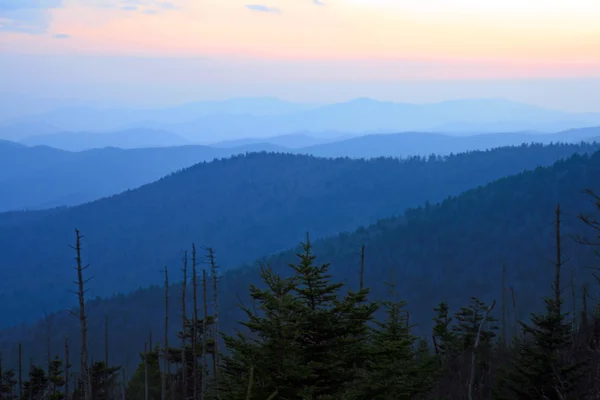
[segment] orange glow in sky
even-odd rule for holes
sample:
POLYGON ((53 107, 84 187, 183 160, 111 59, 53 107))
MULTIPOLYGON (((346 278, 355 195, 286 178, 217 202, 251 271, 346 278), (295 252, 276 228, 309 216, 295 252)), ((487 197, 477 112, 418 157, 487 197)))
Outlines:
MULTIPOLYGON (((61 90, 76 81, 87 82, 102 88, 110 83, 154 82, 206 85, 263 85, 261 93, 280 93, 270 89, 291 82, 352 82, 437 80, 600 79, 600 0, 14 0, 43 6, 32 10, 8 10, 0 3, 0 59, 5 65, 0 67, 15 91, 32 90, 42 86, 52 90, 51 81, 61 90), (32 64, 39 70, 53 71, 52 79, 23 74, 32 64), (171 63, 162 69, 148 59, 171 63), (204 65, 197 64, 200 58, 208 60, 204 65)), ((546 95, 540 91, 537 98, 544 99, 546 95)), ((581 101, 584 108, 590 99, 581 101)))

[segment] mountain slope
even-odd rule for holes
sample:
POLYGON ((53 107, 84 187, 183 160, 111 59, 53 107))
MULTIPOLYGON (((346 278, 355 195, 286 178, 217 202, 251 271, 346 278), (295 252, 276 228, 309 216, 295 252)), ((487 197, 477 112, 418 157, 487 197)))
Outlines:
MULTIPOLYGON (((95 149, 79 152, 69 152, 42 146, 19 148, 17 151, 0 146, 0 191, 9 195, 0 197, 0 211, 33 209, 80 204, 116 194, 154 181, 168 174, 202 161, 206 161, 254 150, 255 146, 247 146, 229 149, 220 149, 197 145, 163 148, 131 149, 126 150, 114 148, 95 149)), ((260 149, 270 147, 261 145, 260 149)))
POLYGON ((580 129, 574 129, 552 134, 538 134, 513 132, 459 136, 453 136, 439 133, 423 132, 408 132, 393 134, 375 134, 356 137, 324 144, 320 144, 302 148, 294 152, 324 157, 338 157, 345 156, 361 158, 366 157, 388 156, 403 157, 415 155, 427 155, 431 154, 444 155, 468 151, 485 150, 498 147, 519 145, 523 143, 542 143, 546 144, 559 142, 568 143, 577 143, 583 141, 592 142, 594 137, 600 134, 600 126, 580 129))
POLYGON ((105 133, 79 132, 59 132, 50 134, 29 136, 22 139, 18 142, 30 146, 44 145, 59 149, 71 151, 79 151, 98 148, 111 147, 115 147, 124 149, 157 147, 180 146, 190 144, 190 142, 177 135, 170 132, 151 129, 131 129, 127 130, 105 133))
POLYGON ((358 160, 344 159, 324 159, 293 155, 257 153, 196 165, 148 185, 105 199, 48 213, 10 213, 5 223, 0 213, 0 273, 4 274, 0 286, 6 300, 0 303, 0 312, 6 324, 37 316, 44 306, 49 311, 65 307, 73 301, 70 292, 72 254, 63 250, 73 241, 73 230, 78 227, 85 234, 86 260, 97 270, 93 294, 102 296, 117 292, 127 292, 141 285, 148 285, 161 281, 159 269, 166 265, 179 265, 181 247, 194 243, 215 247, 224 268, 233 267, 242 262, 287 248, 297 242, 308 229, 316 238, 337 234, 402 212, 427 200, 434 202, 495 179, 541 165, 547 165, 574 152, 590 150, 591 146, 558 145, 545 147, 534 145, 465 154, 444 158, 395 160, 391 159, 358 160), (35 281, 27 281, 29 276, 37 276, 35 281))
MULTIPOLYGON (((365 286, 372 288, 372 299, 386 298, 389 289, 384 283, 393 277, 399 297, 408 300, 412 323, 419 323, 418 332, 428 336, 433 306, 443 300, 449 301, 452 312, 466 304, 470 296, 477 296, 486 301, 495 299, 500 303, 502 263, 507 265, 506 285, 515 289, 518 311, 521 317, 541 305, 540 297, 551 292, 549 282, 553 279, 554 210, 558 202, 562 204, 563 255, 571 260, 565 267, 565 279, 572 270, 576 271, 577 285, 581 285, 590 279, 590 272, 582 266, 591 264, 591 250, 568 240, 571 233, 587 233, 576 215, 594 208, 589 198, 579 193, 586 188, 599 190, 600 152, 590 156, 575 156, 546 168, 541 168, 502 179, 449 198, 437 205, 426 203, 421 208, 408 210, 404 216, 385 219, 367 227, 314 242, 314 250, 318 262, 331 262, 334 278, 344 280, 354 289, 358 286, 360 245, 366 245, 365 286)), ((91 353, 100 358, 104 352, 103 325, 105 316, 109 315, 110 325, 119 329, 111 331, 109 345, 117 363, 134 368, 140 349, 140 337, 163 332, 164 289, 156 287, 140 290, 129 296, 120 295, 108 300, 93 300, 88 304, 91 353)), ((220 281, 220 327, 230 333, 238 320, 244 318, 237 307, 240 301, 247 301, 248 285, 254 283, 261 286, 256 264, 251 264, 225 271, 220 281)), ((17 341, 23 343, 26 354, 44 358, 46 342, 37 335, 44 330, 44 321, 0 332, 0 343, 4 343, 4 353, 12 357, 17 341)), ((64 312, 53 316, 52 346, 62 347, 65 334, 74 339, 72 345, 77 346, 78 320, 64 312)), ((295 248, 267 258, 265 262, 284 275, 288 270, 287 263, 296 261, 295 248)), ((171 286, 171 316, 178 315, 180 288, 171 286)), ((179 276, 179 263, 170 265, 172 282, 179 276)), ((100 275, 104 271, 94 263, 88 274, 100 275)), ((220 257, 237 246, 232 243, 220 249, 220 257)), ((509 311, 508 319, 509 329, 513 329, 515 316, 509 311)), ((171 333, 176 331, 180 319, 172 320, 171 333)), ((270 235, 279 236, 284 228, 269 230, 270 235)), ((91 280, 89 286, 94 292, 100 283, 91 280)), ((65 265, 64 270, 73 275, 73 271, 65 265)), ((46 292, 47 301, 54 294, 46 292)), ((246 237, 249 241, 258 230, 246 237)), ((159 276, 158 269, 149 268, 159 276)), ((92 241, 86 252, 91 252, 92 241)))
MULTIPOLYGON (((251 151, 273 151, 329 157, 377 157, 384 156, 405 157, 415 155, 428 155, 434 153, 440 155, 534 142, 548 143, 553 142, 577 142, 600 134, 600 128, 588 128, 549 135, 536 134, 506 133, 458 137, 425 132, 370 135, 309 147, 290 149, 281 146, 293 139, 298 143, 298 137, 284 135, 273 138, 271 143, 238 142, 247 144, 236 147, 216 148, 212 146, 187 146, 124 150, 109 148, 78 152, 60 151, 43 146, 12 148, 0 145, 0 191, 11 195, 0 197, 0 211, 44 208, 80 204, 141 186, 194 163, 251 151)), ((89 134, 95 137, 110 137, 110 134, 89 134)))

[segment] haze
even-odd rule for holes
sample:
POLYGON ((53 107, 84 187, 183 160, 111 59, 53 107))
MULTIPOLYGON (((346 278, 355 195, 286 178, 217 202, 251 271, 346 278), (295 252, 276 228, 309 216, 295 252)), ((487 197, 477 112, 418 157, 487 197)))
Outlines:
POLYGON ((167 3, 153 0, 22 0, 0 2, 0 72, 2 79, 0 94, 1 117, 13 117, 46 110, 58 106, 86 105, 120 107, 158 107, 200 100, 255 96, 274 96, 288 100, 315 103, 346 101, 358 97, 418 103, 464 98, 496 97, 570 111, 600 111, 600 3, 594 0, 527 0, 482 1, 400 0, 257 0, 175 0, 167 3))

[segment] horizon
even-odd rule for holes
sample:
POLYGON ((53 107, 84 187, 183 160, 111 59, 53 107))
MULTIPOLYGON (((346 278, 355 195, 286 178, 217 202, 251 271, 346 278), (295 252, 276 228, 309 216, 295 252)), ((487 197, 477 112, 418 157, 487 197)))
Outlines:
POLYGON ((59 104, 75 103, 121 107, 160 107, 202 100, 265 96, 276 97, 296 102, 338 102, 362 96, 385 101, 421 103, 467 98, 495 97, 573 112, 600 112, 600 54, 596 50, 600 44, 600 30, 594 18, 600 11, 600 3, 590 0, 578 0, 566 4, 558 0, 530 1, 525 6, 516 0, 484 3, 468 0, 456 0, 451 4, 440 4, 438 0, 426 0, 416 3, 405 0, 287 0, 250 2, 238 0, 193 2, 189 0, 27 0, 0 4, 0 73, 5 79, 0 96, 0 107, 27 108, 52 96, 59 104))

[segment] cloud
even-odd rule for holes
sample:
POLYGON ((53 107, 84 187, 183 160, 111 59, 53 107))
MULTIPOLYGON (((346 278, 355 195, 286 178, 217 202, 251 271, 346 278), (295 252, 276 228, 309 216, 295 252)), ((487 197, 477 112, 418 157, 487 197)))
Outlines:
POLYGON ((138 7, 136 6, 123 6, 119 9, 127 11, 137 11, 138 9, 138 7))
POLYGON ((11 11, 27 9, 34 9, 41 10, 53 8, 58 8, 62 6, 62 0, 0 0, 0 14, 6 11, 11 11))
POLYGON ((250 5, 246 5, 246 8, 252 11, 268 13, 275 13, 279 14, 280 10, 276 8, 263 5, 256 4, 252 4, 250 5))
POLYGON ((312 3, 318 6, 323 6, 326 4, 323 1, 319 0, 311 0, 314 2, 312 3))
POLYGON ((71 36, 67 34, 54 34, 52 37, 56 39, 69 39, 71 36))
POLYGON ((158 3, 162 9, 171 10, 173 10, 178 8, 175 4, 168 2, 161 2, 163 3, 158 3))
POLYGON ((31 34, 42 34, 47 31, 50 21, 49 9, 62 7, 62 0, 0 0, 0 31, 7 31, 31 34))

